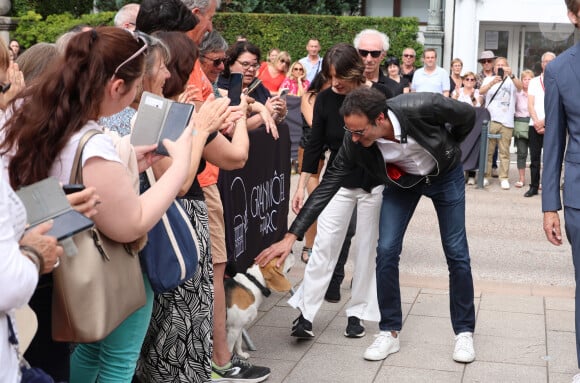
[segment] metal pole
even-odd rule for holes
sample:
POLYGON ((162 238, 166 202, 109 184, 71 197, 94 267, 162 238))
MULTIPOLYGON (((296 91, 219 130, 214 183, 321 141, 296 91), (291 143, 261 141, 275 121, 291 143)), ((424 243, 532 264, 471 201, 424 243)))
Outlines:
POLYGON ((480 148, 479 161, 477 181, 477 188, 482 190, 484 179, 485 169, 487 162, 488 139, 488 135, 489 121, 487 120, 483 120, 482 125, 480 148))

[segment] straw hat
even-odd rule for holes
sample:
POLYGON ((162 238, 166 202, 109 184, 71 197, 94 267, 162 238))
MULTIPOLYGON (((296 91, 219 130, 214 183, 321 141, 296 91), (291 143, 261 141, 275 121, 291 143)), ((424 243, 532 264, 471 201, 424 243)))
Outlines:
POLYGON ((478 60, 478 62, 481 62, 482 60, 491 59, 496 59, 497 57, 491 50, 487 50, 482 52, 478 60))

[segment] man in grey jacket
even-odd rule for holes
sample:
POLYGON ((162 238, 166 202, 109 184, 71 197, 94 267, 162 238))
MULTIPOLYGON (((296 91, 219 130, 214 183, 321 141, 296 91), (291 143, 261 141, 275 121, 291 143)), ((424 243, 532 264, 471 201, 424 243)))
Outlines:
POLYGON ((379 237, 377 249, 377 292, 381 317, 379 324, 380 332, 374 342, 363 354, 366 360, 381 360, 400 349, 399 334, 402 327, 402 316, 398 266, 405 230, 422 195, 432 198, 438 217, 442 242, 449 270, 450 309, 452 326, 457 338, 452 358, 458 362, 471 363, 475 358, 472 336, 475 324, 473 282, 471 272, 469 252, 465 228, 465 181, 461 164, 459 144, 469 133, 475 123, 475 112, 471 106, 434 93, 418 93, 404 94, 387 101, 383 95, 372 89, 361 87, 348 94, 342 107, 347 134, 334 162, 323 181, 308 199, 283 240, 264 250, 255 260, 262 265, 274 257, 280 257, 280 265, 290 252, 294 242, 302 236, 340 186, 344 178, 353 167, 360 166, 370 175, 385 184, 379 227, 379 237))

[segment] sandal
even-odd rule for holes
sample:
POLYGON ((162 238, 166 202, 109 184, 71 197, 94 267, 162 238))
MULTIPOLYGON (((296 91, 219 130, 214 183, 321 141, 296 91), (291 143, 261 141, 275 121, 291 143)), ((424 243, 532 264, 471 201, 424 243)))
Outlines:
POLYGON ((516 188, 520 188, 524 186, 524 183, 522 181, 518 181, 514 183, 514 185, 516 188))
POLYGON ((312 252, 312 248, 307 247, 303 247, 301 255, 301 261, 306 264, 307 264, 312 252))

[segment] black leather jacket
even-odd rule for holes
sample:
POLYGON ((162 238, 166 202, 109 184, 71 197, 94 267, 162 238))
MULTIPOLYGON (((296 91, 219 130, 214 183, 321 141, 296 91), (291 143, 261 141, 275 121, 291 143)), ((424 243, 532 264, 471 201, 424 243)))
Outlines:
POLYGON ((353 167, 360 166, 381 183, 404 188, 411 188, 422 182, 429 183, 432 178, 444 175, 459 164, 461 156, 459 145, 474 127, 475 121, 475 110, 471 105, 434 93, 406 93, 386 101, 386 108, 395 114, 401 126, 401 143, 407 143, 407 136, 410 136, 434 157, 436 165, 429 175, 424 176, 405 174, 395 181, 387 175, 384 159, 376 143, 367 148, 353 142, 350 133, 345 134, 343 143, 332 165, 326 172, 321 183, 309 197, 288 231, 301 238, 341 186, 343 178, 349 174, 353 167))

